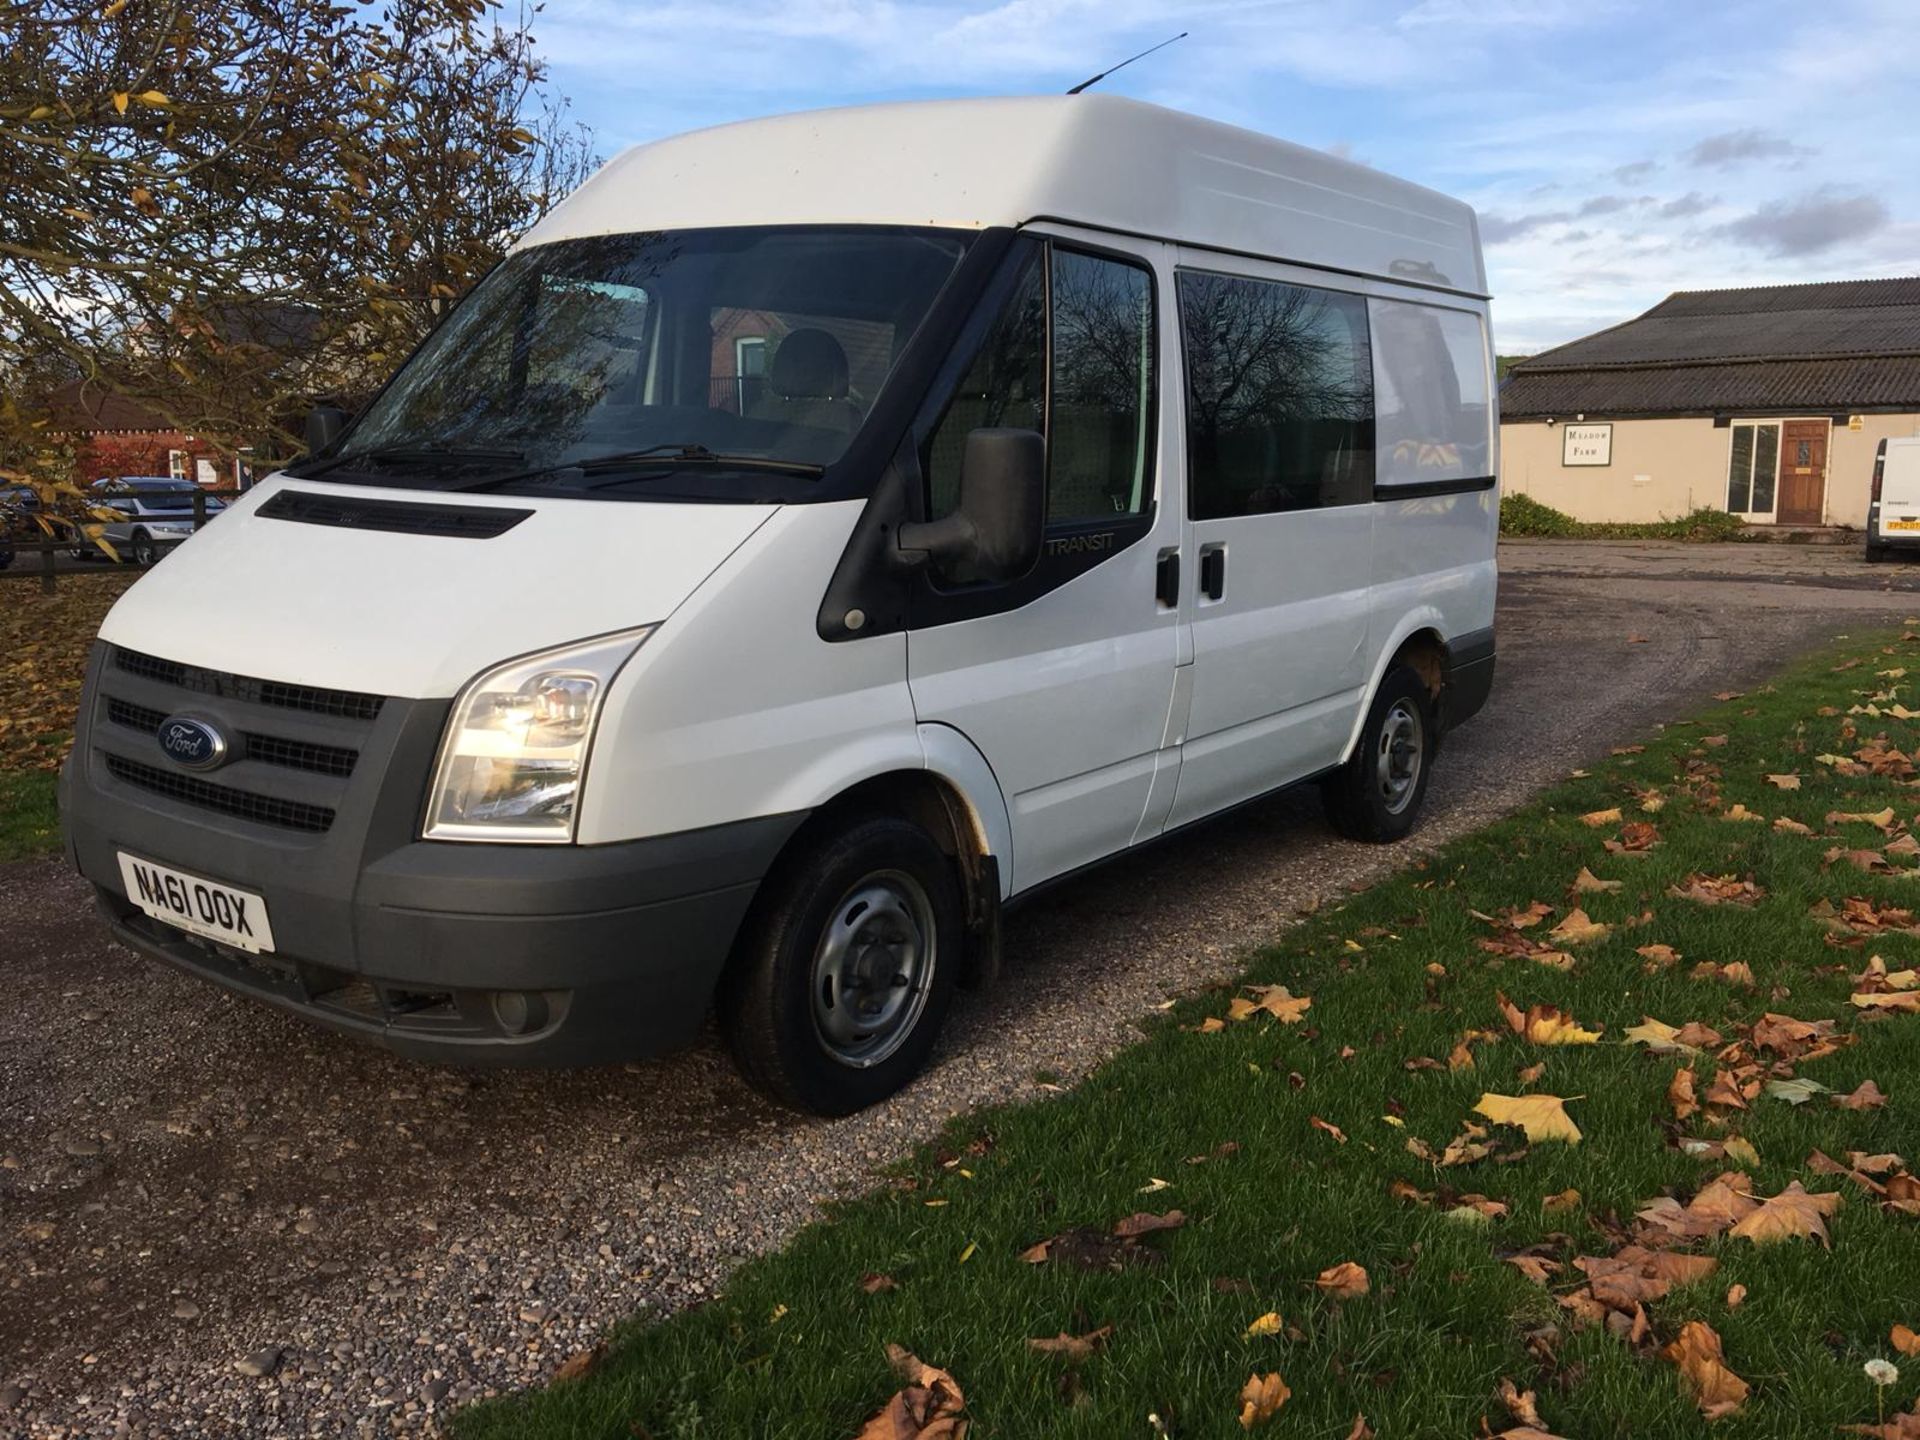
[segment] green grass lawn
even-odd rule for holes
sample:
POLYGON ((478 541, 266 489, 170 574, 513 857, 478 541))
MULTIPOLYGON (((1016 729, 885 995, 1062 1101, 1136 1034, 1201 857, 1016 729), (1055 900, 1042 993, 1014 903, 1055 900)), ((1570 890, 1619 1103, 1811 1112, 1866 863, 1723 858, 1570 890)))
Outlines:
MULTIPOLYGON (((852 1436, 898 1387, 883 1351, 893 1341, 952 1374, 983 1437, 1150 1437, 1239 1435, 1239 1392, 1251 1374, 1280 1373, 1293 1391, 1270 1433, 1339 1439, 1361 1413, 1381 1436, 1468 1436, 1514 1424, 1496 1397, 1503 1379, 1537 1393, 1546 1428, 1562 1436, 1824 1436, 1877 1415, 1863 1362, 1889 1353, 1890 1326, 1920 1324, 1920 1219, 1883 1212, 1853 1183, 1807 1169, 1808 1154, 1920 1150, 1920 1015, 1870 1016, 1850 1006, 1851 976, 1877 953, 1896 971, 1920 961, 1920 937, 1903 929, 1850 945, 1809 912, 1820 902, 1920 903, 1912 857, 1882 875, 1823 860, 1830 846, 1882 849, 1889 834, 1825 816, 1890 807, 1910 823, 1920 798, 1902 776, 1844 776, 1815 756, 1851 754, 1880 732, 1898 749, 1920 742, 1920 722, 1843 714, 1872 695, 1920 694, 1920 643, 1855 641, 1559 787, 1528 808, 1289 932, 1254 961, 1249 979, 1284 983, 1313 1006, 1296 1026, 1263 1015, 1200 1032, 1231 995, 1199 995, 1151 1024, 1151 1035, 1066 1095, 969 1117, 879 1189, 735 1274, 723 1299, 661 1323, 629 1326, 588 1376, 456 1416, 461 1438, 852 1436), (1585 1282, 1570 1265, 1541 1287, 1502 1258, 1530 1245, 1559 1262, 1617 1251, 1647 1200, 1691 1195, 1735 1160, 1696 1160, 1675 1142, 1741 1136, 1757 1151, 1751 1189, 1769 1197, 1793 1181, 1844 1194, 1827 1249, 1799 1238, 1765 1246, 1723 1236, 1692 1248, 1719 1261, 1714 1275, 1649 1304, 1652 1335, 1636 1346, 1600 1327, 1578 1328, 1557 1300, 1585 1282), (1710 1024, 1729 1038, 1767 1012, 1836 1020, 1853 1043, 1798 1070, 1842 1094, 1873 1078, 1890 1103, 1862 1111, 1758 1096, 1724 1120, 1675 1120, 1667 1095, 1679 1061, 1620 1041, 1643 1018, 1710 1024), (1521 1156, 1440 1168, 1409 1152, 1410 1137, 1440 1151, 1461 1132, 1482 1093, 1560 1095, 1585 1138, 1576 1146, 1492 1132, 1521 1156), (1711 1324, 1751 1394, 1739 1414, 1709 1425, 1658 1351, 1691 1319, 1711 1324), (1038 1240, 1176 1207, 1187 1223, 1139 1242, 1149 1255, 1118 1267, 1020 1259, 1038 1240), (1610 933, 1567 949, 1570 971, 1480 947, 1497 929, 1479 917, 1543 900, 1555 915, 1521 935, 1541 941, 1578 900, 1610 933), (1496 996, 1563 1007, 1603 1039, 1589 1046, 1534 1047, 1507 1031, 1496 996), (1749 876, 1765 893, 1757 905, 1707 905, 1668 894, 1694 874, 1749 876), (1030 1349, 1027 1340, 1112 1327, 1103 1350, 1076 1366, 1030 1349), (1314 1277, 1346 1260, 1370 1272, 1370 1294, 1341 1302, 1320 1293, 1314 1277), (1635 854, 1609 851, 1628 821, 1655 825, 1658 843, 1635 854), (1701 962, 1748 964, 1755 988, 1692 975, 1701 962), (1724 817, 1733 806, 1810 826, 1809 836, 1724 817), (1464 1193, 1508 1207, 1488 1222, 1451 1213, 1464 1193), (1467 1030, 1500 1033, 1473 1046, 1474 1068, 1447 1068, 1467 1030), (1621 890, 1569 897, 1582 865, 1621 890), (1282 1333, 1247 1339, 1249 1324, 1272 1310, 1282 1333), (1663 969, 1638 952, 1658 943, 1682 957, 1663 969), (1615 807, 1623 819, 1589 826, 1581 815, 1615 807), (1775 789, 1768 773, 1798 773, 1799 790, 1775 789), (894 1288, 866 1293, 867 1274, 890 1276, 894 1288), (1431 1198, 1397 1199, 1395 1181, 1431 1198)), ((1920 1358, 1884 1396, 1888 1414, 1915 1403, 1920 1358)), ((1711 1053, 1693 1059, 1703 1097, 1716 1067, 1711 1053)))
POLYGON ((55 801, 55 772, 45 770, 9 771, 0 770, 0 862, 57 853, 61 845, 55 801))

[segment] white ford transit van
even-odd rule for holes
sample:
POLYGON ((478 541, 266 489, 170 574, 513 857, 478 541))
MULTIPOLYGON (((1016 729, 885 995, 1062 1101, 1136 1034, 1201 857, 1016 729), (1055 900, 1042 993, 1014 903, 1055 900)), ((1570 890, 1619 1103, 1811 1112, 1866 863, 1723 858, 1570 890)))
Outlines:
POLYGON ((588 1063, 680 1043, 715 1009, 748 1076, 790 1104, 841 1113, 885 1097, 924 1064, 958 980, 994 970, 1001 908, 1051 881, 1292 783, 1318 778, 1340 831, 1390 841, 1413 825, 1442 733, 1480 708, 1493 678, 1497 462, 1484 270, 1469 207, 1328 155, 1115 97, 1089 96, 886 105, 727 125, 625 152, 532 230, 353 421, 316 411, 309 457, 258 486, 121 599, 102 627, 62 797, 71 851, 117 937, 151 957, 425 1060, 588 1063))

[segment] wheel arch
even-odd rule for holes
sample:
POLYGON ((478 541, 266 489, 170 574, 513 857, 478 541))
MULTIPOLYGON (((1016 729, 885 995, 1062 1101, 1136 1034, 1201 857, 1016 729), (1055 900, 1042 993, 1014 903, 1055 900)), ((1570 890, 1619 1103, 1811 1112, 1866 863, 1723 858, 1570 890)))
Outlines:
POLYGON ((1445 638, 1442 616, 1433 607, 1422 607, 1401 619, 1388 644, 1382 646, 1342 752, 1342 764, 1351 758, 1383 680, 1396 663, 1406 661, 1421 678, 1428 691, 1436 719, 1441 713, 1442 700, 1452 664, 1452 651, 1445 638))
POLYGON ((1000 913, 1011 873, 1011 835, 1008 811, 998 783, 984 757, 962 733, 946 725, 920 725, 924 764, 916 768, 901 766, 854 778, 816 808, 806 822, 789 838, 772 863, 775 870, 818 842, 820 835, 858 815, 884 814, 908 820, 926 831, 955 864, 961 887, 968 937, 962 983, 976 986, 997 976, 1000 962, 1000 913))

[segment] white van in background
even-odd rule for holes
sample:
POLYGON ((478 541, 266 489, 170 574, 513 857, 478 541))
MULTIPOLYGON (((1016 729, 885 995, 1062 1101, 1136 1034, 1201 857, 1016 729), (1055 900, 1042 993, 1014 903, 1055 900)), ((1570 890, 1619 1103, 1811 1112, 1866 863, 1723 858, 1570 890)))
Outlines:
POLYGON ((1920 436, 1881 438, 1876 448, 1870 491, 1870 504, 1866 533, 1866 557, 1869 562, 1883 561, 1902 551, 1920 551, 1920 436))
POLYGON ((152 956, 326 1024, 431 1060, 585 1064, 678 1044, 715 1008, 746 1075, 784 1102, 836 1114, 882 1099, 923 1066, 961 976, 993 973, 1002 907, 1052 881, 1282 787, 1317 778, 1342 833, 1391 841, 1414 825, 1441 734, 1482 706, 1494 668, 1496 426, 1483 266, 1469 207, 1332 156, 1127 100, 1084 96, 870 106, 729 125, 627 151, 554 211, 462 302, 357 420, 316 411, 309 458, 254 488, 190 548, 134 586, 103 624, 62 796, 71 852, 119 939, 152 956))

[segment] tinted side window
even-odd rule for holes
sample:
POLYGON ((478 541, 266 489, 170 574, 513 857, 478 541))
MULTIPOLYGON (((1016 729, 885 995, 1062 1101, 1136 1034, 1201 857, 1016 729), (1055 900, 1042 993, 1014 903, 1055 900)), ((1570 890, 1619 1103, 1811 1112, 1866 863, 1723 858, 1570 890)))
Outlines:
POLYGON ((1376 299, 1369 302, 1375 364, 1374 375, 1380 486, 1480 477, 1491 473, 1491 409, 1485 333, 1478 314, 1422 304, 1376 299))
POLYGON ((1046 387, 1046 325, 1043 267, 1039 256, 1033 258, 992 325, 929 438, 922 462, 928 485, 929 515, 936 518, 951 513, 959 503, 961 466, 967 434, 975 428, 1000 427, 1042 430, 1046 387))
POLYGON ((1182 272, 1178 287, 1188 378, 1188 438, 1191 517, 1202 519, 1370 502, 1374 456, 1372 373, 1365 301, 1360 297, 1287 284, 1196 272, 1182 272))
POLYGON ((1149 497, 1148 452, 1154 369, 1152 278, 1146 268, 1109 259, 1056 248, 1052 268, 1052 351, 1048 513, 1050 523, 1105 519, 1141 514, 1149 497))

